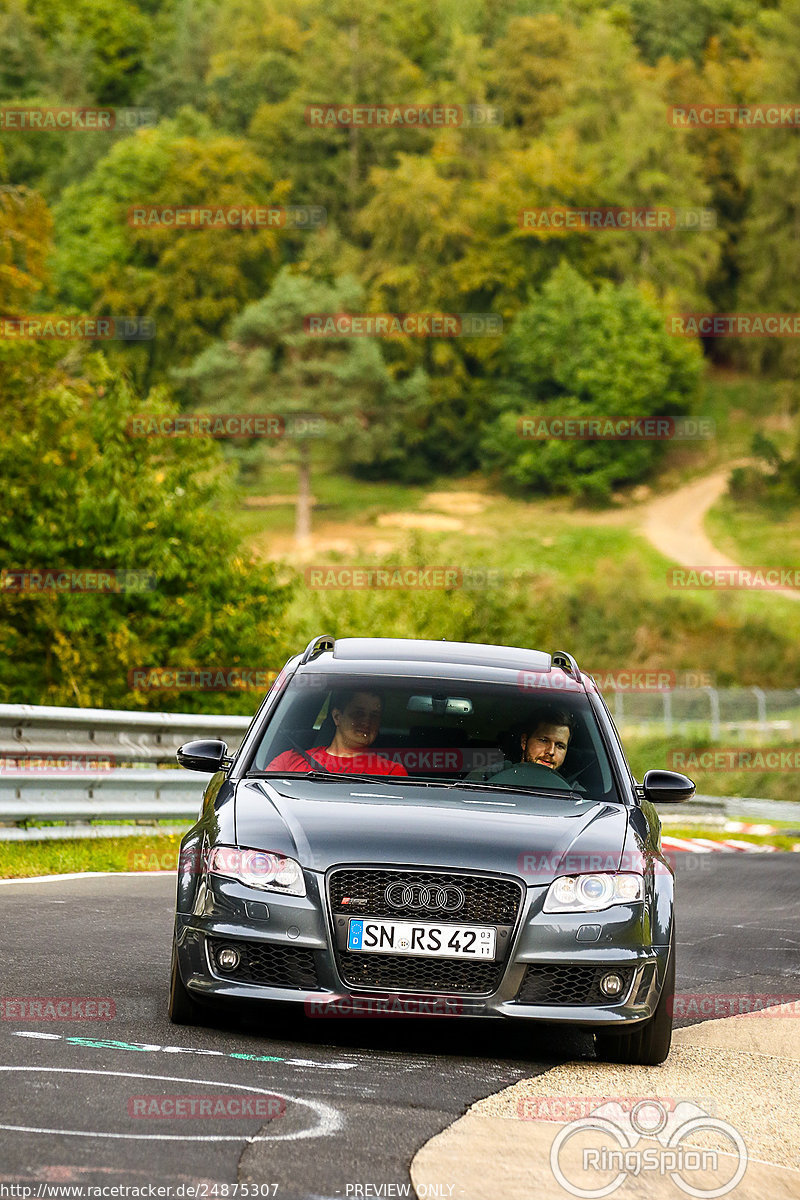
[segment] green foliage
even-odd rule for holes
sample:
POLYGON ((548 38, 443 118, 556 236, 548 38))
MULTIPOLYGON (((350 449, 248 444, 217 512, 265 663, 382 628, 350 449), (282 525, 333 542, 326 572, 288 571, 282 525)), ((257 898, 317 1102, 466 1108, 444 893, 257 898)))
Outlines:
MULTIPOLYGON (((742 311, 797 312, 797 267, 796 232, 800 223, 800 171, 795 128, 758 128, 755 143, 751 137, 746 140, 743 176, 752 193, 740 254, 743 273, 738 306, 742 311)), ((797 95, 800 88, 800 0, 783 0, 777 12, 764 13, 757 80, 764 100, 776 95, 797 95)), ((738 354, 756 368, 778 370, 785 376, 796 376, 800 361, 797 338, 749 338, 738 354)))
POLYGON ((386 368, 377 342, 374 338, 312 337, 304 329, 304 320, 311 315, 363 311, 363 290, 352 277, 342 276, 330 284, 284 269, 276 278, 267 296, 247 307, 231 324, 226 341, 215 343, 202 353, 191 367, 178 375, 194 399, 201 401, 205 411, 275 412, 283 416, 309 413, 324 416, 326 444, 337 449, 341 463, 369 477, 413 477, 419 444, 424 438, 425 375, 420 369, 398 381, 386 368))
POLYGON ((504 409, 487 431, 483 445, 485 466, 499 470, 509 485, 541 492, 566 492, 585 499, 607 500, 615 487, 644 478, 663 449, 663 444, 650 441, 526 440, 520 436, 520 418, 681 415, 690 411, 701 373, 701 359, 695 345, 668 336, 660 310, 629 285, 617 288, 605 283, 597 291, 566 264, 555 271, 531 304, 518 315, 505 343, 505 396, 498 402, 504 409))
POLYGON ((0 389, 4 397, 4 437, 0 447, 0 473, 4 480, 4 502, 0 519, 0 547, 4 566, 11 570, 72 569, 151 572, 157 580, 154 590, 31 594, 7 592, 0 599, 0 688, 4 701, 126 708, 242 711, 242 698, 234 693, 146 692, 131 689, 127 673, 141 667, 229 668, 239 666, 254 670, 279 666, 278 623, 289 596, 270 567, 248 563, 230 543, 226 523, 218 510, 230 487, 217 447, 196 439, 169 441, 127 436, 128 420, 137 414, 162 415, 175 410, 158 391, 141 401, 99 355, 82 362, 51 342, 40 348, 12 342, 0 345, 0 389))
POLYGON ((66 188, 55 213, 60 237, 54 263, 55 288, 59 299, 78 308, 116 315, 146 315, 156 322, 156 342, 129 354, 144 385, 165 377, 167 366, 188 363, 248 301, 261 294, 276 269, 280 254, 279 238, 287 236, 273 228, 194 228, 130 223, 129 214, 134 208, 283 204, 288 199, 288 183, 277 180, 244 140, 214 133, 206 119, 187 109, 180 117, 118 142, 82 183, 66 188))

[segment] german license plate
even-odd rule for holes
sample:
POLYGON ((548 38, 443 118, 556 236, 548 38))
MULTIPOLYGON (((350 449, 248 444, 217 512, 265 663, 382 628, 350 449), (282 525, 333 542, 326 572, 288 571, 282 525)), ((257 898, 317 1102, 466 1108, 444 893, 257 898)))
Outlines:
POLYGON ((439 925, 428 923, 359 918, 349 920, 347 949, 351 951, 438 957, 495 960, 496 928, 445 924, 439 925))

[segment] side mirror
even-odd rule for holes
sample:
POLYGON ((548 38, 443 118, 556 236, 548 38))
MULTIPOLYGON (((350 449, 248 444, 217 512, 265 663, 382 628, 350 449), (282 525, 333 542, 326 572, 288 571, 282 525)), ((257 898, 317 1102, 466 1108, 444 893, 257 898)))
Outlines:
POLYGON ((642 786, 645 798, 653 803, 680 803, 688 801, 694 796, 696 785, 687 777, 680 773, 659 769, 655 769, 647 772, 644 777, 642 786))
POLYGON ((228 748, 224 741, 217 739, 202 739, 186 743, 179 748, 176 755, 179 765, 186 769, 211 773, 215 773, 230 764, 227 754, 228 748))

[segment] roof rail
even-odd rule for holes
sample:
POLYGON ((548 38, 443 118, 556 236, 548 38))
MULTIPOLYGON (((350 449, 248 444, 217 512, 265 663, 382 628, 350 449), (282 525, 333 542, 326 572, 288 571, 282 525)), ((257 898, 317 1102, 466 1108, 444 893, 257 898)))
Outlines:
POLYGON ((333 635, 322 634, 317 636, 310 641, 303 654, 300 665, 305 665, 320 653, 329 650, 333 650, 335 646, 335 640, 333 635))
POLYGON ((556 651, 551 656, 551 661, 553 666, 559 666, 570 674, 579 682, 581 681, 581 673, 577 663, 573 656, 566 652, 562 651, 556 651))

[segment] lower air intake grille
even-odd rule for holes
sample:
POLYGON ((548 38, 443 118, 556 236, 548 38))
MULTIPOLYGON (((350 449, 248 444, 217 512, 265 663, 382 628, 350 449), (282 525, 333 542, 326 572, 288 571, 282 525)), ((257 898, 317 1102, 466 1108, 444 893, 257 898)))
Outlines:
POLYGON ((401 955, 381 955, 342 951, 337 955, 342 978, 349 986, 420 992, 444 992, 452 994, 492 994, 499 985, 504 967, 502 963, 482 963, 440 959, 431 959, 401 955))
POLYGON ((313 951, 300 947, 293 947, 260 942, 240 941, 224 941, 220 939, 209 939, 209 949, 214 969, 221 977, 276 987, 317 990, 319 986, 313 951), (223 970, 218 966, 217 955, 222 948, 236 949, 242 957, 239 966, 233 970, 223 970))
POLYGON ((605 1004, 622 1001, 628 993, 635 968, 619 968, 609 965, 548 964, 527 967, 521 987, 514 1001, 523 1004, 536 1004, 557 1006, 605 1004), (600 989, 600 979, 611 971, 619 975, 625 983, 619 996, 612 998, 604 995, 600 989))

